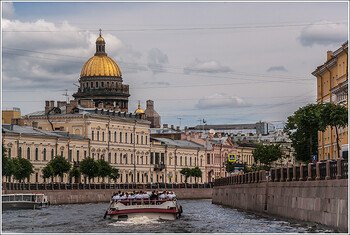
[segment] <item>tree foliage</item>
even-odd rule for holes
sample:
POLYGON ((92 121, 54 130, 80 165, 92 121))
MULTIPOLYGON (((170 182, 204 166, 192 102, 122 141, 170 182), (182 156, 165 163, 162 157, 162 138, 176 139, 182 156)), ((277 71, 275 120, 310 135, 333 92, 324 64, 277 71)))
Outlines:
POLYGON ((72 178, 74 177, 75 178, 75 182, 78 183, 81 176, 81 172, 79 167, 74 167, 70 170, 69 175, 69 177, 72 178))
POLYGON ((112 171, 112 168, 109 163, 102 159, 100 159, 96 162, 98 163, 100 167, 99 168, 98 176, 103 178, 110 175, 112 171))
POLYGON ((257 163, 258 161, 266 166, 270 166, 272 162, 273 162, 281 158, 283 154, 280 148, 280 145, 278 144, 274 145, 258 145, 256 149, 253 152, 254 161, 257 163))
POLYGON ((52 166, 54 173, 55 176, 60 176, 60 177, 62 181, 63 178, 64 173, 69 173, 69 172, 71 168, 71 164, 62 156, 56 156, 55 158, 48 163, 49 164, 52 166))
POLYGON ((2 145, 2 174, 7 177, 9 178, 9 182, 12 175, 13 175, 15 170, 13 162, 10 158, 7 157, 7 150, 3 144, 2 145))
POLYGON ((231 162, 227 160, 226 160, 225 164, 226 172, 231 172, 229 173, 234 172, 235 168, 235 162, 231 162))
POLYGON ((334 128, 336 133, 336 138, 338 153, 340 157, 339 135, 338 130, 339 127, 345 128, 348 124, 348 110, 345 106, 339 105, 332 103, 327 103, 323 104, 320 104, 320 118, 319 129, 320 131, 324 131, 326 130, 328 126, 330 126, 334 128))
POLYGON ((317 152, 317 139, 320 122, 320 106, 316 104, 310 104, 300 108, 291 116, 289 116, 285 127, 285 131, 289 136, 292 142, 292 145, 295 150, 295 154, 296 160, 306 162, 311 162, 311 155, 316 154, 317 152))
POLYGON ((185 176, 185 183, 187 183, 188 176, 189 178, 191 175, 191 169, 189 168, 183 168, 180 172, 181 174, 185 176))
POLYGON ((116 180, 120 177, 119 170, 116 168, 112 168, 111 175, 110 173, 109 177, 116 182, 116 180))
POLYGON ((15 169, 13 175, 16 180, 20 181, 20 182, 26 178, 30 177, 31 174, 34 173, 33 167, 32 163, 28 160, 23 158, 13 158, 12 161, 15 169))
POLYGON ((51 177, 53 180, 53 178, 55 175, 55 173, 53 167, 49 164, 47 164, 42 170, 44 180, 45 179, 47 179, 51 177))
POLYGON ((97 177, 100 171, 100 164, 99 164, 93 159, 89 157, 80 162, 79 166, 82 173, 86 175, 89 179, 90 182, 91 178, 97 177))

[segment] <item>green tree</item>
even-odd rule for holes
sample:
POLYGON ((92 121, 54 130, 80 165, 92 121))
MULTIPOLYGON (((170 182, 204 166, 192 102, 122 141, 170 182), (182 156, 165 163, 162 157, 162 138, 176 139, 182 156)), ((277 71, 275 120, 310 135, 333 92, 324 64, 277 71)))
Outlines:
POLYGON ((226 160, 225 164, 226 172, 231 172, 229 173, 234 172, 235 164, 235 162, 231 162, 227 160, 226 160))
POLYGON ((295 151, 295 156, 298 161, 309 162, 311 161, 311 155, 316 154, 317 152, 317 139, 320 121, 320 106, 316 104, 310 104, 300 108, 291 116, 289 116, 284 130, 289 136, 292 142, 292 145, 295 151))
POLYGON ((14 173, 15 170, 13 161, 9 158, 7 156, 7 150, 3 144, 2 145, 2 174, 7 177, 9 182, 11 181, 11 177, 14 173))
POLYGON ((28 160, 23 158, 17 159, 19 158, 15 158, 13 159, 12 159, 14 166, 15 171, 14 172, 14 178, 20 182, 26 178, 30 177, 31 174, 34 173, 33 167, 32 163, 28 160))
POLYGON ((63 180, 63 176, 65 173, 69 173, 69 172, 71 168, 71 164, 62 156, 56 156, 56 157, 48 163, 52 166, 54 173, 55 176, 60 176, 60 179, 63 180))
POLYGON ((74 167, 70 170, 69 174, 70 178, 74 178, 73 177, 75 178, 75 183, 79 183, 81 175, 81 171, 80 171, 79 167, 74 167))
POLYGON ((189 168, 184 168, 179 172, 185 176, 185 183, 187 183, 188 176, 189 178, 191 175, 191 169, 189 168))
POLYGON ((280 148, 280 145, 278 144, 274 145, 258 145, 256 149, 253 152, 254 161, 256 162, 260 161, 259 162, 269 167, 271 164, 271 163, 281 158, 283 154, 280 148))
POLYGON ((98 176, 103 178, 101 179, 103 179, 111 174, 112 170, 112 168, 109 163, 102 159, 100 159, 97 161, 100 166, 99 169, 98 176))
POLYGON ((45 179, 47 179, 51 177, 53 183, 53 177, 54 179, 55 173, 53 167, 52 168, 51 164, 47 164, 42 170, 44 180, 45 179))
POLYGON ((191 171, 191 176, 195 177, 195 181, 197 184, 197 177, 202 177, 202 172, 199 167, 194 167, 196 168, 192 168, 191 171))
POLYGON ((336 139, 338 152, 338 156, 340 156, 339 136, 338 129, 340 127, 345 128, 348 124, 348 110, 345 106, 339 105, 332 103, 326 103, 324 104, 319 104, 320 106, 320 118, 319 129, 320 131, 324 131, 326 130, 328 126, 330 126, 335 129, 336 135, 336 139))
POLYGON ((100 164, 99 164, 93 159, 89 157, 81 161, 79 165, 81 172, 89 178, 89 183, 91 180, 91 179, 98 176, 100 169, 100 164))
POLYGON ((114 180, 115 183, 120 176, 119 171, 117 168, 116 168, 112 168, 111 174, 108 176, 113 180, 114 180))

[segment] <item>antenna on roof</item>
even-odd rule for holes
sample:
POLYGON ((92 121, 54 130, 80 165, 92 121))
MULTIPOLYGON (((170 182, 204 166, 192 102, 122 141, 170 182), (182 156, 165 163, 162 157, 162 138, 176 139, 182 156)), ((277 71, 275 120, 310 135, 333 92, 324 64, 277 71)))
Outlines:
POLYGON ((180 124, 179 125, 181 129, 181 120, 184 118, 178 117, 176 118, 179 119, 180 124))

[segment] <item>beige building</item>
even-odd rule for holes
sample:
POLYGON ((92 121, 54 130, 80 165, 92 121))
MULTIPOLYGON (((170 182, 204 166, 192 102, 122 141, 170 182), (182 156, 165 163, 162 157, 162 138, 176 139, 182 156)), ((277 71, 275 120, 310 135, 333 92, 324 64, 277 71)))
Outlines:
MULTIPOLYGON (((318 66, 312 74, 317 78, 317 103, 336 103, 348 107, 348 42, 345 42, 342 46, 335 51, 328 51, 326 62, 322 65, 318 66)), ((336 132, 335 128, 329 127, 323 132, 318 132, 318 152, 319 160, 332 159, 337 159, 339 154, 338 153, 336 139, 336 132)), ((348 127, 344 128, 338 128, 337 131, 339 135, 339 146, 348 144, 348 127)))

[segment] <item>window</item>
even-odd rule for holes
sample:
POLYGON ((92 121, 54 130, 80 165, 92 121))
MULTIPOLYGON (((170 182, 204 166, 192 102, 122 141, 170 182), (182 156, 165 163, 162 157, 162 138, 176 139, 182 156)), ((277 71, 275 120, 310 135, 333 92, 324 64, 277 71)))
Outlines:
POLYGON ((154 164, 154 154, 155 153, 151 152, 150 159, 150 164, 154 164))
POLYGON ((69 162, 72 162, 72 150, 69 150, 69 153, 68 158, 69 162))
POLYGON ((143 146, 143 136, 141 136, 141 143, 143 146))
POLYGON ((146 166, 148 163, 148 156, 146 156, 145 161, 146 166))
POLYGON ((51 152, 51 160, 55 159, 54 158, 54 149, 52 149, 51 152))
POLYGON ((203 159, 201 157, 200 161, 200 165, 202 168, 202 161, 203 159))
POLYGON ((30 160, 30 148, 28 146, 27 151, 27 159, 30 160))
POLYGON ((114 156, 115 160, 114 163, 117 163, 117 153, 115 153, 114 156))
POLYGON ((97 141, 99 141, 99 131, 97 131, 97 141))
POLYGON ((11 148, 8 148, 8 157, 11 158, 12 153, 11 148))
POLYGON ((87 155, 87 151, 85 149, 84 151, 84 159, 86 159, 87 155))
MULTIPOLYGON (((180 158, 180 165, 184 165, 182 163, 182 155, 180 158)), ((182 180, 181 179, 181 181, 182 181, 182 180)))
POLYGON ((133 157, 133 154, 131 154, 131 163, 132 165, 134 161, 133 157))
POLYGON ((177 156, 175 156, 175 165, 177 165, 177 156))
POLYGON ((108 163, 111 163, 111 153, 109 153, 108 156, 108 163))
POLYGON ((192 166, 192 158, 190 156, 190 166, 192 166))
POLYGON ((43 151, 43 160, 46 161, 47 160, 46 157, 46 148, 44 148, 43 151))
POLYGON ((105 134, 106 133, 102 132, 102 141, 105 141, 105 134))
POLYGON ((128 154, 125 154, 125 164, 128 164, 128 154))
POLYGON ((139 136, 137 135, 136 141, 137 139, 137 144, 139 144, 139 136))
POLYGON ((131 133, 130 136, 130 142, 133 143, 133 133, 131 133))
POLYGON ((21 158, 22 158, 22 149, 23 148, 19 147, 18 152, 18 157, 21 158))
POLYGON ((139 156, 137 156, 137 164, 139 164, 139 156))
POLYGON ((111 131, 109 131, 108 134, 108 141, 111 141, 111 131))
POLYGON ((207 153, 207 164, 210 164, 210 155, 211 154, 207 153))
POLYGON ((122 164, 122 153, 120 153, 120 164, 122 164))
POLYGON ((164 164, 165 163, 164 158, 164 153, 161 153, 161 164, 164 164))
POLYGON ((98 88, 98 82, 96 82, 96 88, 98 88))
POLYGON ((127 133, 125 133, 125 143, 127 143, 127 133))
POLYGON ((39 180, 38 179, 38 173, 35 173, 35 181, 37 184, 39 180))
POLYGON ((101 87, 104 87, 104 82, 101 82, 101 87))
POLYGON ((121 144, 122 140, 122 132, 120 132, 120 137, 119 141, 121 144))
POLYGON ((91 88, 93 88, 93 82, 91 82, 91 88))
POLYGON ((155 164, 159 164, 159 153, 155 153, 155 164))
POLYGON ((92 159, 95 159, 95 153, 92 153, 92 159))
POLYGON ((79 155, 79 150, 77 150, 76 155, 76 159, 78 163, 80 159, 78 158, 80 158, 79 155))
POLYGON ((187 155, 185 158, 185 166, 187 166, 187 155))
POLYGON ((93 141, 94 139, 94 131, 92 131, 92 136, 91 137, 93 141))
POLYGON ((114 132, 114 142, 117 142, 117 132, 114 132))
POLYGON ((145 143, 147 146, 148 142, 148 139, 146 134, 145 139, 145 143))
POLYGON ((36 148, 35 151, 35 160, 39 160, 39 155, 38 157, 39 152, 38 154, 38 148, 36 148))

